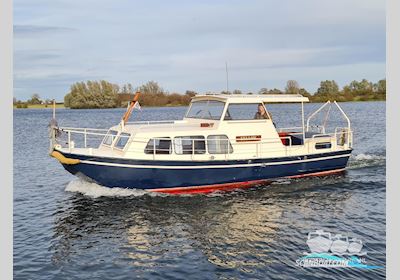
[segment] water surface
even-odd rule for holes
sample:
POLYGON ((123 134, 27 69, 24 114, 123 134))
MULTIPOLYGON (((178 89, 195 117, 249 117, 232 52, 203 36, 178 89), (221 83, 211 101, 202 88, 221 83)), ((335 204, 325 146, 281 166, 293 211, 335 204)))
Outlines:
MULTIPOLYGON (((208 195, 178 196, 151 194, 138 190, 109 189, 77 179, 65 171, 56 160, 48 156, 48 135, 47 126, 51 117, 51 110, 14 109, 14 279, 245 279, 385 279, 385 184, 385 102, 361 102, 341 104, 350 117, 354 131, 354 150, 346 174, 297 180, 281 180, 270 185, 226 193, 216 193, 208 195), (352 268, 330 269, 297 267, 296 262, 308 249, 306 243, 307 233, 317 229, 346 234, 363 239, 367 252, 367 264, 383 266, 383 269, 367 270, 352 268)), ((73 110, 61 109, 56 112, 60 126, 73 126, 107 128, 119 122, 124 110, 120 109, 98 110, 73 110)), ((132 118, 139 120, 181 119, 186 111, 184 107, 145 108, 140 112, 134 112, 132 118)), ((294 117, 290 112, 300 112, 298 106, 291 105, 269 106, 278 126, 301 126, 298 116, 294 117)), ((307 115, 321 104, 307 104, 305 110, 307 115)), ((335 118, 330 126, 346 125, 342 119, 335 118)))

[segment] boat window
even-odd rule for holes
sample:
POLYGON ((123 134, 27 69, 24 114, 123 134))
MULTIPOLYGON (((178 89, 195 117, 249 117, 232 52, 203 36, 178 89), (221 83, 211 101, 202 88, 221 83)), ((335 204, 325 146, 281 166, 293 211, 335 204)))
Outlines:
POLYGON ((230 104, 225 115, 224 120, 244 120, 263 119, 267 119, 269 118, 264 106, 262 103, 253 103, 249 104, 230 104))
POLYGON ((316 143, 315 146, 316 149, 324 149, 331 148, 331 146, 332 146, 330 142, 323 142, 321 143, 316 143))
POLYGON ((200 101, 192 102, 191 106, 186 116, 187 118, 204 119, 219 120, 221 117, 224 107, 225 103, 220 101, 210 100, 206 100, 204 101, 200 101))
POLYGON ((174 140, 174 145, 175 153, 178 154, 203 154, 206 152, 205 145, 205 137, 203 136, 181 136, 179 137, 175 137, 174 140))
POLYGON ((208 152, 211 154, 222 154, 233 153, 233 149, 231 144, 227 136, 225 135, 211 135, 207 137, 207 142, 208 152))
POLYGON ((129 133, 121 133, 115 145, 115 147, 120 149, 124 149, 124 148, 127 143, 129 139, 130 135, 129 133))
POLYGON ((103 144, 111 146, 115 138, 118 133, 117 131, 113 130, 109 130, 103 141, 103 144))
POLYGON ((159 138, 153 138, 149 140, 145 148, 145 154, 170 154, 171 152, 171 141, 169 137, 161 137, 159 138))

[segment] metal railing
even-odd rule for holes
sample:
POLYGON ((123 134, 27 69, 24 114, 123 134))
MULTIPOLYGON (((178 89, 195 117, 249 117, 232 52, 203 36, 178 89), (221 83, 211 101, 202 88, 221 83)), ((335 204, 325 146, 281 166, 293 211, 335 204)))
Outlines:
POLYGON ((293 130, 301 130, 304 128, 300 127, 287 127, 283 128, 278 128, 278 132, 281 132, 293 130))
POLYGON ((109 133, 109 129, 85 128, 66 127, 58 128, 60 132, 65 134, 66 139, 64 139, 61 137, 57 138, 57 144, 63 143, 63 140, 66 140, 65 145, 66 144, 69 152, 71 152, 75 147, 76 142, 76 138, 72 139, 72 134, 79 135, 83 136, 82 143, 83 141, 82 148, 94 147, 98 148, 102 144, 108 146, 112 149, 122 150, 130 141, 131 136, 121 135, 121 132, 115 135, 109 133), (117 144, 119 140, 126 138, 127 140, 124 147, 119 147, 117 144), (88 145, 88 141, 93 139, 93 138, 97 137, 94 145, 88 145), (107 138, 105 137, 111 137, 111 143, 109 144, 103 143, 107 138))
POLYGON ((311 119, 315 117, 317 114, 318 113, 329 104, 332 103, 329 100, 325 103, 318 109, 310 115, 307 119, 306 127, 306 131, 310 131, 309 130, 310 125, 309 124, 311 119))
POLYGON ((126 125, 148 125, 165 124, 169 124, 169 123, 173 124, 177 122, 176 120, 161 120, 159 121, 141 121, 127 122, 126 125))
MULTIPOLYGON (((353 142, 352 137, 352 131, 345 127, 336 127, 334 133, 318 133, 306 138, 296 138, 302 140, 302 144, 293 144, 293 135, 302 135, 302 132, 295 132, 278 138, 262 138, 252 142, 238 142, 236 138, 230 139, 209 139, 206 137, 197 139, 180 137, 180 142, 179 146, 174 138, 167 137, 139 138, 132 135, 127 136, 120 133, 126 133, 120 131, 115 135, 110 133, 110 130, 104 129, 63 127, 58 130, 63 132, 66 139, 66 147, 70 153, 75 148, 77 148, 75 144, 81 144, 83 148, 96 148, 103 147, 110 148, 112 153, 116 150, 124 152, 129 146, 129 152, 143 154, 152 154, 154 160, 157 156, 165 154, 190 155, 193 160, 200 155, 214 156, 223 154, 225 159, 229 159, 231 154, 238 155, 252 155, 258 157, 268 154, 282 152, 287 156, 295 154, 297 150, 301 149, 307 145, 306 149, 310 152, 314 151, 318 138, 330 138, 324 142, 328 141, 332 143, 332 149, 337 147, 337 145, 344 147, 351 147, 353 142), (210 146, 215 145, 218 140, 218 152, 210 152, 210 146), (121 147, 117 145, 118 140, 128 138, 121 147), (74 135, 79 135, 83 138, 81 142, 76 142, 74 135), (96 144, 88 145, 88 141, 97 137, 96 144), (111 140, 109 144, 105 143, 108 136, 111 140), (181 146, 178 153, 176 147, 181 146), (153 145, 148 146, 151 140, 153 145), (283 144, 281 145, 271 145, 272 144, 283 144), (185 145, 181 144, 186 141, 185 145), (282 142, 287 141, 287 144, 282 142), (306 140, 311 139, 311 141, 306 140)), ((58 144, 62 143, 62 136, 56 140, 58 144)))
MULTIPOLYGON (((323 124, 319 126, 310 126, 310 121, 324 108, 328 105, 332 103, 329 100, 325 103, 308 117, 307 119, 306 126, 306 131, 310 131, 310 128, 314 128, 316 127, 320 129, 321 129, 321 133, 325 133, 325 127, 328 120, 329 114, 331 110, 331 105, 329 108, 325 116, 323 124)), ((348 131, 351 131, 351 123, 349 118, 348 117, 336 101, 333 101, 333 105, 334 103, 346 121, 347 123, 347 127, 348 131)))

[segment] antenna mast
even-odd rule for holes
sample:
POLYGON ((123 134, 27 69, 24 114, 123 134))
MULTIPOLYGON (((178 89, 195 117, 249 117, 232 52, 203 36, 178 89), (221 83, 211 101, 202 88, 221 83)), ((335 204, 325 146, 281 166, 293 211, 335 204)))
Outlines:
POLYGON ((56 106, 55 99, 53 99, 53 119, 55 119, 55 114, 56 106))
POLYGON ((228 77, 228 69, 227 62, 225 62, 226 66, 226 91, 228 94, 229 90, 229 83, 228 80, 229 82, 228 77))

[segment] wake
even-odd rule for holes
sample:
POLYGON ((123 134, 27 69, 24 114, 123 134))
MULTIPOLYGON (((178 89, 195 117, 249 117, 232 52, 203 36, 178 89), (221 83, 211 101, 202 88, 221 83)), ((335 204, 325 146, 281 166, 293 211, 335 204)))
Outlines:
POLYGON ((166 196, 166 194, 156 193, 138 189, 131 189, 115 187, 113 188, 105 187, 92 182, 85 181, 84 179, 79 178, 69 182, 64 191, 71 192, 80 193, 87 196, 94 198, 105 197, 138 197, 147 195, 150 196, 166 196))
POLYGON ((361 153, 363 154, 352 155, 349 160, 347 169, 357 169, 366 167, 379 166, 385 165, 386 161, 386 157, 382 155, 366 154, 361 153))

